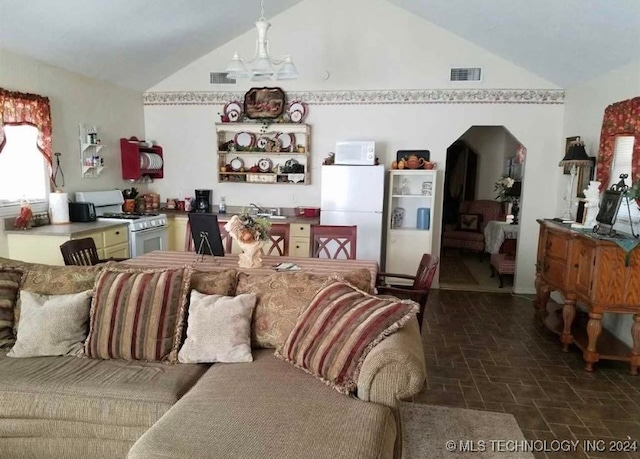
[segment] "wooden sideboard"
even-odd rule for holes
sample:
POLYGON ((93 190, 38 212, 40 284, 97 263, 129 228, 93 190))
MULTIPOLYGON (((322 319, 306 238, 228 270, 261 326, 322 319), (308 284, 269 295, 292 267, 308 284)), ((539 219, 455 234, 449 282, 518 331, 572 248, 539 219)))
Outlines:
POLYGON ((636 375, 640 366, 640 248, 627 253, 614 242, 597 238, 591 234, 573 230, 566 225, 546 220, 538 220, 540 227, 536 268, 536 296, 534 302, 535 314, 549 328, 560 335, 564 352, 571 343, 582 349, 587 371, 593 371, 593 364, 601 359, 630 361, 631 373, 636 375), (632 349, 602 329, 601 321, 604 313, 633 314, 633 321, 631 329, 632 349), (559 291, 564 297, 564 303, 561 307, 548 305, 551 291, 559 291), (576 302, 587 307, 588 320, 576 319, 576 302))

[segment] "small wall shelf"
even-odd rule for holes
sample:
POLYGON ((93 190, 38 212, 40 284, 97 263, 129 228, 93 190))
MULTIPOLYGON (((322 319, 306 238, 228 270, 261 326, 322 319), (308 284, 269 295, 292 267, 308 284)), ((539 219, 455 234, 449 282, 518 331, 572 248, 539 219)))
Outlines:
POLYGON ((99 154, 104 147, 101 143, 95 126, 90 126, 80 123, 79 128, 80 158, 81 168, 81 174, 83 178, 96 178, 101 175, 104 169, 104 158, 99 154))

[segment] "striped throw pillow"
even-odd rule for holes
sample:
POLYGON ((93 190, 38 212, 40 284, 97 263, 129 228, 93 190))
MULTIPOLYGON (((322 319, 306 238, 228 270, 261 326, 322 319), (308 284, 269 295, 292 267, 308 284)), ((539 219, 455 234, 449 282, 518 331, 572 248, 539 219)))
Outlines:
POLYGON ((192 268, 188 267, 176 269, 144 269, 107 266, 99 276, 95 284, 90 316, 90 330, 85 345, 85 353, 92 358, 177 362, 178 349, 181 340, 192 268))
POLYGON ((281 348, 275 355, 314 375, 341 393, 348 394, 356 390, 358 376, 362 363, 371 349, 402 326, 410 317, 418 312, 418 304, 412 301, 393 298, 382 298, 370 295, 344 282, 336 281, 319 290, 309 306, 299 317, 296 325, 281 348))
POLYGON ((0 348, 7 348, 12 346, 15 342, 15 338, 13 330, 14 322, 14 310, 20 287, 21 280, 24 272, 19 268, 6 266, 0 266, 0 348))

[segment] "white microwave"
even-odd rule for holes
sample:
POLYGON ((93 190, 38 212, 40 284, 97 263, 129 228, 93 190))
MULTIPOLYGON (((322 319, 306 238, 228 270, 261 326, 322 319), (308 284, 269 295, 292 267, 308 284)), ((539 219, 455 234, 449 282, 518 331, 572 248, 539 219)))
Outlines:
POLYGON ((335 164, 350 165, 375 165, 375 141, 341 141, 336 143, 335 160, 335 164))

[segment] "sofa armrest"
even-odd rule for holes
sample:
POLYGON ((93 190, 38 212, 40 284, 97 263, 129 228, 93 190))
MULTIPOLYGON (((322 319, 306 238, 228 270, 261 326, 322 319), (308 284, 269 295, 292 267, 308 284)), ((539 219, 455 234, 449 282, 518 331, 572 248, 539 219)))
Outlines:
POLYGON ((422 342, 417 320, 413 318, 400 329, 382 341, 371 350, 364 361, 357 382, 357 397, 363 400, 383 404, 395 408, 401 399, 405 399, 419 392, 422 388, 426 379, 425 359, 422 342))

